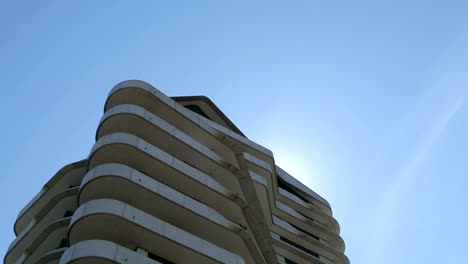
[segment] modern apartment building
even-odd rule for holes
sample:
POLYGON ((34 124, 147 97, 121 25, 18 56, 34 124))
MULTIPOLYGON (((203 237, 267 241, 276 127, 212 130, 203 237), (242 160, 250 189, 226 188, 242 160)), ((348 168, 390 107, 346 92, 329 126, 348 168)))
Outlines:
POLYGON ((251 141, 206 96, 168 97, 149 84, 141 81, 130 80, 117 84, 110 92, 104 107, 104 113, 96 132, 96 142, 86 159, 67 165, 57 172, 19 214, 13 228, 17 236, 11 244, 4 258, 5 263, 47 264, 58 263, 143 263, 147 264, 166 263, 283 263, 348 264, 338 224, 333 217, 329 203, 276 165, 271 151, 251 141))

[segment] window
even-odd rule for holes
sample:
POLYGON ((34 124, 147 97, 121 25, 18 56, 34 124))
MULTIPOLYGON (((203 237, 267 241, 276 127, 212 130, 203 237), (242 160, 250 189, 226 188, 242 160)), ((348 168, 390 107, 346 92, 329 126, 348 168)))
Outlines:
POLYGON ((74 213, 68 210, 66 210, 63 217, 71 217, 73 214, 74 213))
POLYGON ((316 220, 298 211, 296 212, 298 213, 304 217, 314 222, 318 222, 316 220))
POLYGON ((285 263, 288 264, 297 264, 297 263, 293 261, 286 258, 284 258, 285 263))
POLYGON ((318 236, 314 235, 311 233, 291 223, 288 223, 291 225, 295 228, 304 233, 312 237, 317 240, 321 240, 320 239, 318 236))
POLYGON ((280 235, 280 240, 285 242, 305 252, 317 258, 320 258, 319 254, 316 253, 306 248, 291 241, 281 236, 280 235))
POLYGON ((148 257, 159 262, 163 264, 175 264, 175 263, 168 260, 162 257, 152 253, 148 251, 148 257))
POLYGON ((185 105, 184 107, 206 118, 211 120, 206 114, 199 106, 195 105, 185 105))
POLYGON ((306 203, 310 203, 309 201, 302 196, 296 191, 290 185, 284 181, 281 177, 277 176, 278 186, 278 187, 283 189, 299 198, 301 200, 305 202, 306 203))
POLYGON ((56 249, 68 247, 68 243, 67 243, 66 239, 62 239, 58 245, 56 249))

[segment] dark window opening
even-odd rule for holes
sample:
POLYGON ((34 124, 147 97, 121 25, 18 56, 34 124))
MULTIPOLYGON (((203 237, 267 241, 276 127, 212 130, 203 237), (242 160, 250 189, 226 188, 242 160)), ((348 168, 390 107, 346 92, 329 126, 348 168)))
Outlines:
POLYGON ((148 251, 148 257, 151 259, 161 262, 163 264, 175 264, 175 263, 168 260, 160 256, 154 254, 148 251))
POLYGON ((68 241, 67 243, 66 239, 62 239, 56 248, 56 249, 68 247, 68 241))
POLYGON ((297 264, 297 263, 293 261, 286 258, 284 258, 285 262, 285 263, 290 264, 297 264))
POLYGON ((320 258, 319 254, 315 253, 315 252, 308 249, 289 240, 285 238, 280 236, 280 240, 281 240, 301 250, 311 255, 312 255, 317 258, 320 258))
POLYGON ((195 105, 185 105, 184 107, 206 118, 211 120, 206 114, 199 106, 195 105))
POLYGON ((302 196, 296 191, 290 185, 284 181, 281 177, 277 176, 278 183, 278 187, 279 187, 285 190, 299 198, 301 200, 307 203, 311 203, 309 201, 302 196))
POLYGON ((71 217, 73 214, 73 212, 68 210, 66 210, 63 217, 71 217))
POLYGON ((312 237, 317 240, 319 240, 321 239, 317 236, 297 226, 291 223, 288 224, 292 225, 295 228, 304 233, 312 237))
POLYGON ((312 221, 316 221, 314 219, 300 212, 298 212, 299 214, 308 219, 312 221))

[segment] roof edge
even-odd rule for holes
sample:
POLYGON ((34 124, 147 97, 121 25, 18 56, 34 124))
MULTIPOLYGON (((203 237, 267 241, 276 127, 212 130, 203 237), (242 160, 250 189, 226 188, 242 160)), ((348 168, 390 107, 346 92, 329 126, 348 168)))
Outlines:
POLYGON ((169 97, 172 99, 177 102, 198 101, 202 101, 208 104, 215 112, 215 113, 219 115, 223 120, 232 130, 238 134, 242 135, 243 137, 247 138, 242 132, 225 114, 216 106, 211 99, 206 96, 202 95, 198 95, 196 96, 175 96, 169 97))

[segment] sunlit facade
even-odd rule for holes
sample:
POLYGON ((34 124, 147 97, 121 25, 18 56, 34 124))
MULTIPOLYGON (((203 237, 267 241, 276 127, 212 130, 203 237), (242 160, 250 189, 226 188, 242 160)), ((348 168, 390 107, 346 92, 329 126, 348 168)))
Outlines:
POLYGON ((117 84, 111 91, 104 106, 104 113, 96 132, 96 141, 87 158, 64 167, 54 175, 18 216, 13 228, 17 236, 11 244, 4 259, 4 263, 37 263, 41 264, 62 263, 237 263, 308 263, 345 264, 350 263, 344 253, 344 243, 339 234, 339 225, 333 217, 328 202, 277 166, 271 151, 249 140, 208 98, 202 96, 168 97, 148 83, 131 80, 117 84))

